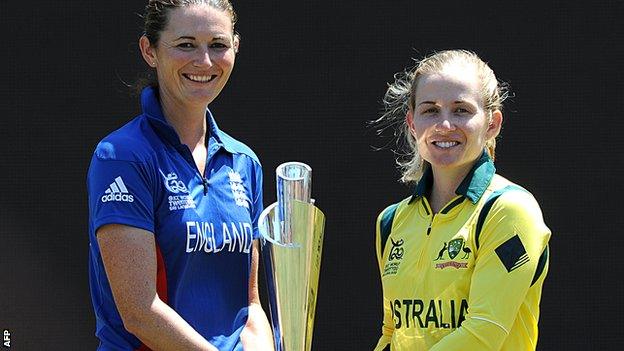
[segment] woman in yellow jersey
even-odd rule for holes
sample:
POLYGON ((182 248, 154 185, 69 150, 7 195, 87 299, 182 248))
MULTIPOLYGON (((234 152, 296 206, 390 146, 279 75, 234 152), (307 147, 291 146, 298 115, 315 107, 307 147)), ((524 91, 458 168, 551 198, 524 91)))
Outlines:
POLYGON ((497 174, 494 165, 495 140, 499 133, 503 119, 502 104, 507 95, 505 87, 499 83, 490 67, 475 54, 464 50, 450 50, 436 53, 419 61, 416 67, 402 75, 389 87, 384 100, 386 111, 377 122, 386 125, 401 124, 408 147, 408 160, 398 160, 403 173, 402 181, 416 184, 413 195, 384 209, 378 217, 376 229, 376 248, 383 290, 383 305, 384 313, 382 333, 374 351, 391 350, 535 350, 537 342, 537 329, 541 291, 548 268, 548 243, 550 231, 544 223, 539 205, 528 191, 497 174))

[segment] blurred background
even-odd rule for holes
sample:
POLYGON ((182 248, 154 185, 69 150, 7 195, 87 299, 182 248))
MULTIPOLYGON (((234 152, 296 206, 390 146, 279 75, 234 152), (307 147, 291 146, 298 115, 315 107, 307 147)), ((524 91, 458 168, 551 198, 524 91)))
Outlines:
MULTIPOLYGON (((383 207, 410 195, 411 189, 398 183, 389 132, 380 137, 366 124, 379 116, 383 94, 394 73, 413 64, 412 59, 441 49, 464 48, 476 51, 512 89, 514 95, 506 104, 504 126, 497 150, 498 173, 528 188, 538 199, 552 233, 550 271, 543 290, 538 350, 623 350, 622 324, 624 284, 621 259, 624 240, 618 233, 624 225, 619 199, 624 195, 619 180, 624 169, 622 100, 623 101, 623 1, 573 4, 567 1, 545 1, 533 5, 517 2, 503 2, 485 7, 471 2, 451 3, 406 1, 235 1, 242 41, 234 72, 224 91, 210 107, 221 128, 256 150, 265 170, 265 206, 275 201, 274 169, 282 162, 296 160, 308 163, 314 169, 313 196, 327 217, 313 350, 370 350, 379 338, 382 312, 381 293, 374 249, 374 220, 383 207)), ((85 178, 90 157, 98 140, 139 113, 138 99, 129 88, 146 69, 137 49, 145 0, 109 1, 35 1, 1 3, 2 63, 0 137, 2 173, 0 195, 0 330, 9 329, 14 350, 93 350, 97 347, 88 283, 88 221, 85 178)))

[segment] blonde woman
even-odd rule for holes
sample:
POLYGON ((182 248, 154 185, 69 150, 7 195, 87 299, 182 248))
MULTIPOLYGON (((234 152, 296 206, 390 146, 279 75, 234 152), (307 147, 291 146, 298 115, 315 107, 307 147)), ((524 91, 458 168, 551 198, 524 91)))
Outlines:
POLYGON ((539 305, 542 287, 548 268, 548 243, 551 233, 544 223, 539 205, 528 191, 497 174, 494 166, 495 144, 503 120, 502 103, 507 94, 488 65, 472 52, 461 50, 450 50, 436 53, 419 61, 415 68, 398 77, 389 88, 385 97, 386 112, 377 122, 401 124, 408 147, 409 159, 400 161, 403 182, 415 184, 413 195, 383 210, 377 220, 376 248, 383 290, 383 305, 384 313, 382 334, 374 350, 509 350, 534 350, 537 345, 539 305))

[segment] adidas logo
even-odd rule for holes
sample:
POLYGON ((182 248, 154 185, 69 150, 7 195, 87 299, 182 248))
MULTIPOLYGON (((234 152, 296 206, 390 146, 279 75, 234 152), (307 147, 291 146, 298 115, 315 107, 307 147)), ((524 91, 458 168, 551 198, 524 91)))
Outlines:
POLYGON ((114 182, 110 184, 108 189, 105 191, 105 195, 102 196, 101 201, 104 203, 113 201, 124 202, 130 202, 130 203, 134 201, 133 195, 130 195, 121 177, 121 176, 116 177, 114 182))

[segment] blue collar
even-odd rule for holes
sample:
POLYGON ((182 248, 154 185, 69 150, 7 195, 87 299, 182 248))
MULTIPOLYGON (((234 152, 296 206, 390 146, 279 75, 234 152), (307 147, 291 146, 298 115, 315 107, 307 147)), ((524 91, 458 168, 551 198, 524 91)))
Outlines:
MULTIPOLYGON (((146 115, 149 122, 159 136, 173 146, 178 146, 182 144, 179 137, 173 128, 164 117, 159 100, 159 94, 157 88, 149 86, 143 89, 141 96, 141 103, 143 114, 146 115)), ((216 145, 224 147, 229 153, 234 153, 232 146, 227 142, 228 138, 224 138, 224 133, 218 127, 210 111, 206 109, 207 130, 206 137, 206 143, 208 143, 209 138, 213 138, 216 145)))
MULTIPOLYGON (((483 152, 472 168, 455 191, 456 195, 461 195, 469 199, 472 203, 476 203, 481 197, 490 183, 496 171, 494 164, 486 151, 483 152)), ((433 183, 433 173, 430 165, 425 171, 418 183, 412 196, 410 203, 420 197, 424 196, 430 190, 433 183)))

